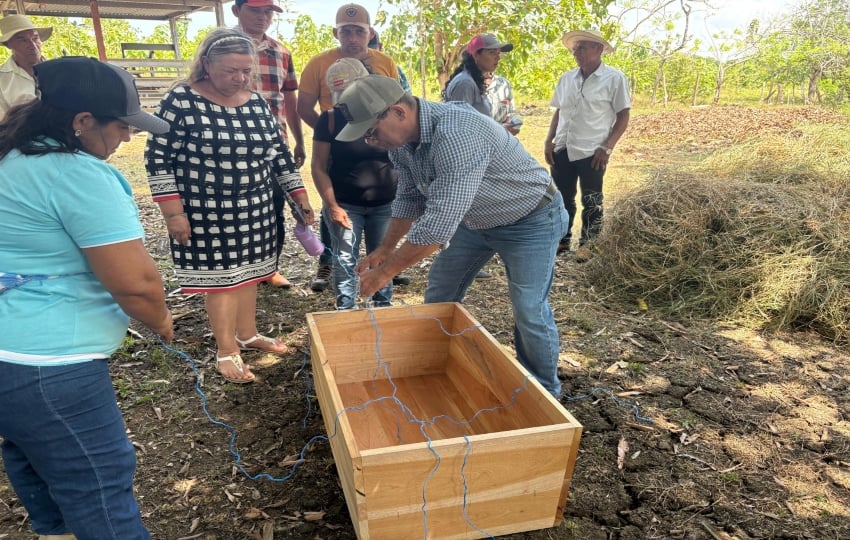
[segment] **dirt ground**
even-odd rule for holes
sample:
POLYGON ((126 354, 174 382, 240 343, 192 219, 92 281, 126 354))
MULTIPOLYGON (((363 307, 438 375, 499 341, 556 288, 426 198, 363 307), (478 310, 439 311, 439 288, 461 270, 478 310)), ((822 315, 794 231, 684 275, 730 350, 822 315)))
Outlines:
MULTIPOLYGON (((585 427, 562 525, 505 537, 517 539, 824 539, 850 539, 850 360, 847 349, 808 333, 760 334, 719 321, 672 321, 600 299, 570 254, 558 259, 551 299, 562 338, 563 404, 585 427)), ((165 350, 141 327, 112 361, 115 387, 138 458, 136 485, 144 519, 156 540, 355 539, 328 442, 316 438, 325 432, 311 382, 305 313, 333 309, 332 294, 308 289, 316 265, 293 240, 287 240, 283 266, 294 287, 287 291, 261 286, 258 319, 261 331, 282 337, 299 352, 280 356, 246 353, 260 381, 252 385, 225 384, 214 370, 214 345, 204 313, 202 297, 173 294, 167 299, 175 315, 177 354, 165 350)), ((636 117, 616 156, 624 171, 639 171, 648 162, 703 153, 761 130, 791 131, 796 122, 830 115, 816 109, 770 110, 724 107, 660 113, 636 117)), ((467 297, 467 309, 504 345, 512 347, 512 323, 503 266, 491 260, 492 280, 475 282, 467 297)), ((32 539, 25 512, 2 476, 0 482, 0 538, 32 539)), ((147 196, 138 196, 150 248, 161 265, 169 290, 175 289, 159 214, 147 196)), ((413 283, 395 290, 397 303, 421 303, 428 262, 406 272, 413 283)))

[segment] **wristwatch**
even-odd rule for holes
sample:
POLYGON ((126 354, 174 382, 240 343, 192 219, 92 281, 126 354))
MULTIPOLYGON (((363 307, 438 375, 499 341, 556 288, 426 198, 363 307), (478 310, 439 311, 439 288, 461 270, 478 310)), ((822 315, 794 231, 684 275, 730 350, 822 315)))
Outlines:
POLYGON ((606 155, 610 156, 613 150, 613 148, 609 148, 605 146, 599 146, 599 149, 602 149, 605 153, 606 155))

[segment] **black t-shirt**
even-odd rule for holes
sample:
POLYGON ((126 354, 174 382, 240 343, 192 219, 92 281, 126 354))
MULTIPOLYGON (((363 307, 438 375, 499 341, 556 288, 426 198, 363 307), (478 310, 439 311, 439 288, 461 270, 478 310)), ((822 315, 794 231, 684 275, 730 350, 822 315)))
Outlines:
POLYGON ((313 132, 313 140, 331 144, 328 174, 332 182, 335 197, 338 202, 354 205, 370 207, 390 203, 395 197, 397 186, 397 174, 388 157, 387 152, 366 144, 362 138, 352 142, 342 142, 335 139, 347 122, 338 109, 333 109, 333 130, 329 125, 329 111, 322 112, 318 119, 313 132))

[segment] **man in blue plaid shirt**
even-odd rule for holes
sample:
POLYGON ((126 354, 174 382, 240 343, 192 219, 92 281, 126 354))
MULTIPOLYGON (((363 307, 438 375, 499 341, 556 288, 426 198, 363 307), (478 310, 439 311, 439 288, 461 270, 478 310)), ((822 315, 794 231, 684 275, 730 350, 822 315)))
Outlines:
POLYGON ((364 140, 368 144, 387 149, 400 178, 393 208, 393 217, 383 243, 359 263, 360 293, 366 298, 390 281, 393 276, 440 249, 429 273, 425 302, 462 301, 477 272, 497 252, 505 264, 515 323, 515 345, 519 361, 551 395, 559 398, 562 386, 557 376, 559 335, 548 300, 558 243, 566 231, 569 217, 548 172, 503 127, 466 104, 427 102, 404 92, 397 81, 376 74, 354 81, 343 93, 338 103, 349 122, 336 138, 343 141, 364 140))

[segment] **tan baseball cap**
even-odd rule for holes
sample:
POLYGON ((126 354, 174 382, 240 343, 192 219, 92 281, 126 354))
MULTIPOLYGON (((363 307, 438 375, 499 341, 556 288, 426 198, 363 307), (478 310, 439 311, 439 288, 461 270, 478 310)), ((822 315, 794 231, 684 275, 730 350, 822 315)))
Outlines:
POLYGON ((342 6, 338 9, 336 17, 336 28, 340 28, 347 25, 355 25, 363 28, 367 30, 371 29, 370 17, 367 11, 363 6, 354 3, 350 3, 342 6))
POLYGON ((326 82, 331 93, 333 103, 337 103, 342 93, 352 81, 369 75, 369 73, 361 61, 354 58, 340 58, 333 63, 328 69, 326 75, 326 82))

